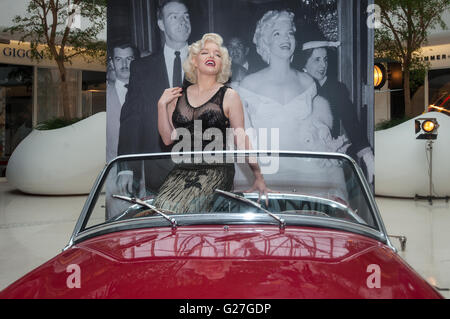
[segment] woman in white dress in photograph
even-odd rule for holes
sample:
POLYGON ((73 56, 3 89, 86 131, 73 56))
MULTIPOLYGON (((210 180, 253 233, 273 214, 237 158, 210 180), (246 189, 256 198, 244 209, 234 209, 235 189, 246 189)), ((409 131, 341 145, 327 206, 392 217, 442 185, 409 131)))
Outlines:
MULTIPOLYGON (((244 78, 236 89, 240 94, 246 113, 246 130, 250 127, 254 129, 253 135, 249 134, 255 149, 305 151, 340 152, 348 146, 344 136, 333 139, 330 133, 333 121, 328 102, 322 97, 317 95, 316 85, 312 77, 291 67, 292 58, 296 47, 294 17, 292 12, 275 10, 266 12, 262 18, 258 21, 253 41, 256 46, 257 52, 269 66, 244 78), (268 135, 266 141, 258 135, 258 129, 267 129, 268 135), (280 139, 271 140, 273 133, 278 130, 280 139)), ((284 159, 280 164, 277 178, 284 176, 288 179, 294 178, 298 180, 299 177, 307 181, 321 179, 324 187, 329 186, 344 185, 344 178, 342 172, 336 168, 335 162, 316 160, 307 165, 302 161, 302 176, 299 176, 299 162, 294 162, 284 159), (327 185, 329 180, 334 180, 333 185, 327 185), (313 173, 315 177, 307 177, 313 173), (296 174, 292 175, 295 170, 296 174)), ((345 196, 345 191, 339 191, 339 196, 345 196)))

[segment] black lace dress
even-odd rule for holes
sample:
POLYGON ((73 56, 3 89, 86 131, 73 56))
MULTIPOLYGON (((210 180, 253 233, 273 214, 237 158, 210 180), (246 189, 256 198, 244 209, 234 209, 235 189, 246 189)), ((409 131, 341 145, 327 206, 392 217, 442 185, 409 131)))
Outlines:
MULTIPOLYGON (((157 208, 170 210, 179 213, 207 212, 211 210, 216 188, 231 191, 235 172, 233 163, 208 163, 203 160, 201 163, 177 164, 169 174, 160 189, 154 203, 157 208)), ((223 101, 227 86, 222 86, 211 99, 202 105, 197 107, 190 106, 187 95, 187 87, 183 91, 183 95, 178 99, 177 104, 172 116, 172 121, 175 128, 185 128, 190 132, 192 151, 196 142, 202 145, 202 151, 212 141, 205 135, 214 128, 216 132, 220 131, 222 140, 213 142, 219 142, 222 149, 226 149, 226 142, 227 130, 230 126, 229 120, 225 115, 223 109, 223 101), (201 121, 201 130, 199 130, 199 121, 201 121)))

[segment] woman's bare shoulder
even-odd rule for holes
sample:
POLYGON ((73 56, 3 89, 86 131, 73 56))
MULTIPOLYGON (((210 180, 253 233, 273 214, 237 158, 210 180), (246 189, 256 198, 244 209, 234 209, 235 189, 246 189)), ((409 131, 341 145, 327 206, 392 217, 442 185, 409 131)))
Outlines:
POLYGON ((230 87, 228 87, 225 93, 224 98, 224 103, 229 103, 234 104, 237 102, 241 102, 240 97, 237 91, 230 87))
POLYGON ((225 93, 223 103, 223 108, 225 116, 229 119, 232 114, 240 114, 240 112, 242 112, 243 105, 240 97, 237 91, 229 87, 228 87, 225 93))
POLYGON ((248 75, 241 81, 239 86, 244 87, 242 88, 248 89, 253 91, 259 87, 264 78, 264 74, 265 70, 264 69, 248 75))

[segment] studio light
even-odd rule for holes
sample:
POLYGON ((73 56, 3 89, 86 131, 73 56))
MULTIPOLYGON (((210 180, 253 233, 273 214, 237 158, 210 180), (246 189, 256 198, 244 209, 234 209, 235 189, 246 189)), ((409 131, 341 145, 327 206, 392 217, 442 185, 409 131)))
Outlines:
POLYGON ((439 125, 436 119, 434 118, 420 118, 415 120, 415 129, 416 139, 418 139, 435 140, 437 137, 437 132, 439 125))
POLYGON ((432 199, 446 199, 446 203, 449 200, 450 196, 441 197, 437 196, 433 196, 433 167, 432 163, 433 153, 433 144, 437 137, 437 132, 439 125, 436 118, 420 118, 415 120, 415 129, 416 139, 422 140, 426 140, 426 146, 425 150, 428 163, 429 189, 429 196, 424 196, 416 194, 415 196, 415 200, 420 199, 427 199, 430 205, 432 205, 432 199))
POLYGON ((374 66, 374 87, 375 89, 379 89, 383 87, 386 81, 386 77, 387 77, 386 73, 386 69, 384 67, 381 63, 376 63, 374 66))

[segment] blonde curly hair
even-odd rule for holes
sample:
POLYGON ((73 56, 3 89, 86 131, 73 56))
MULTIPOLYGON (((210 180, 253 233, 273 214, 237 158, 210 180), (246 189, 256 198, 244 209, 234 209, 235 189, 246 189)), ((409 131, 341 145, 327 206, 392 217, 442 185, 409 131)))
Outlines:
POLYGON ((223 84, 227 82, 231 75, 231 60, 227 49, 223 45, 223 38, 219 34, 213 33, 208 33, 203 35, 202 39, 197 41, 189 46, 189 53, 188 58, 184 61, 183 65, 183 69, 187 80, 193 84, 197 83, 197 75, 195 66, 193 62, 193 58, 200 53, 206 42, 210 41, 218 45, 221 54, 222 64, 222 68, 217 76, 217 81, 223 84))
POLYGON ((280 11, 276 10, 272 10, 265 13, 263 17, 258 21, 255 33, 253 38, 253 42, 256 46, 257 52, 268 65, 270 61, 270 52, 268 40, 268 36, 270 35, 270 31, 274 28, 275 22, 278 20, 288 20, 291 24, 295 33, 296 29, 294 22, 294 13, 284 10, 280 11))

